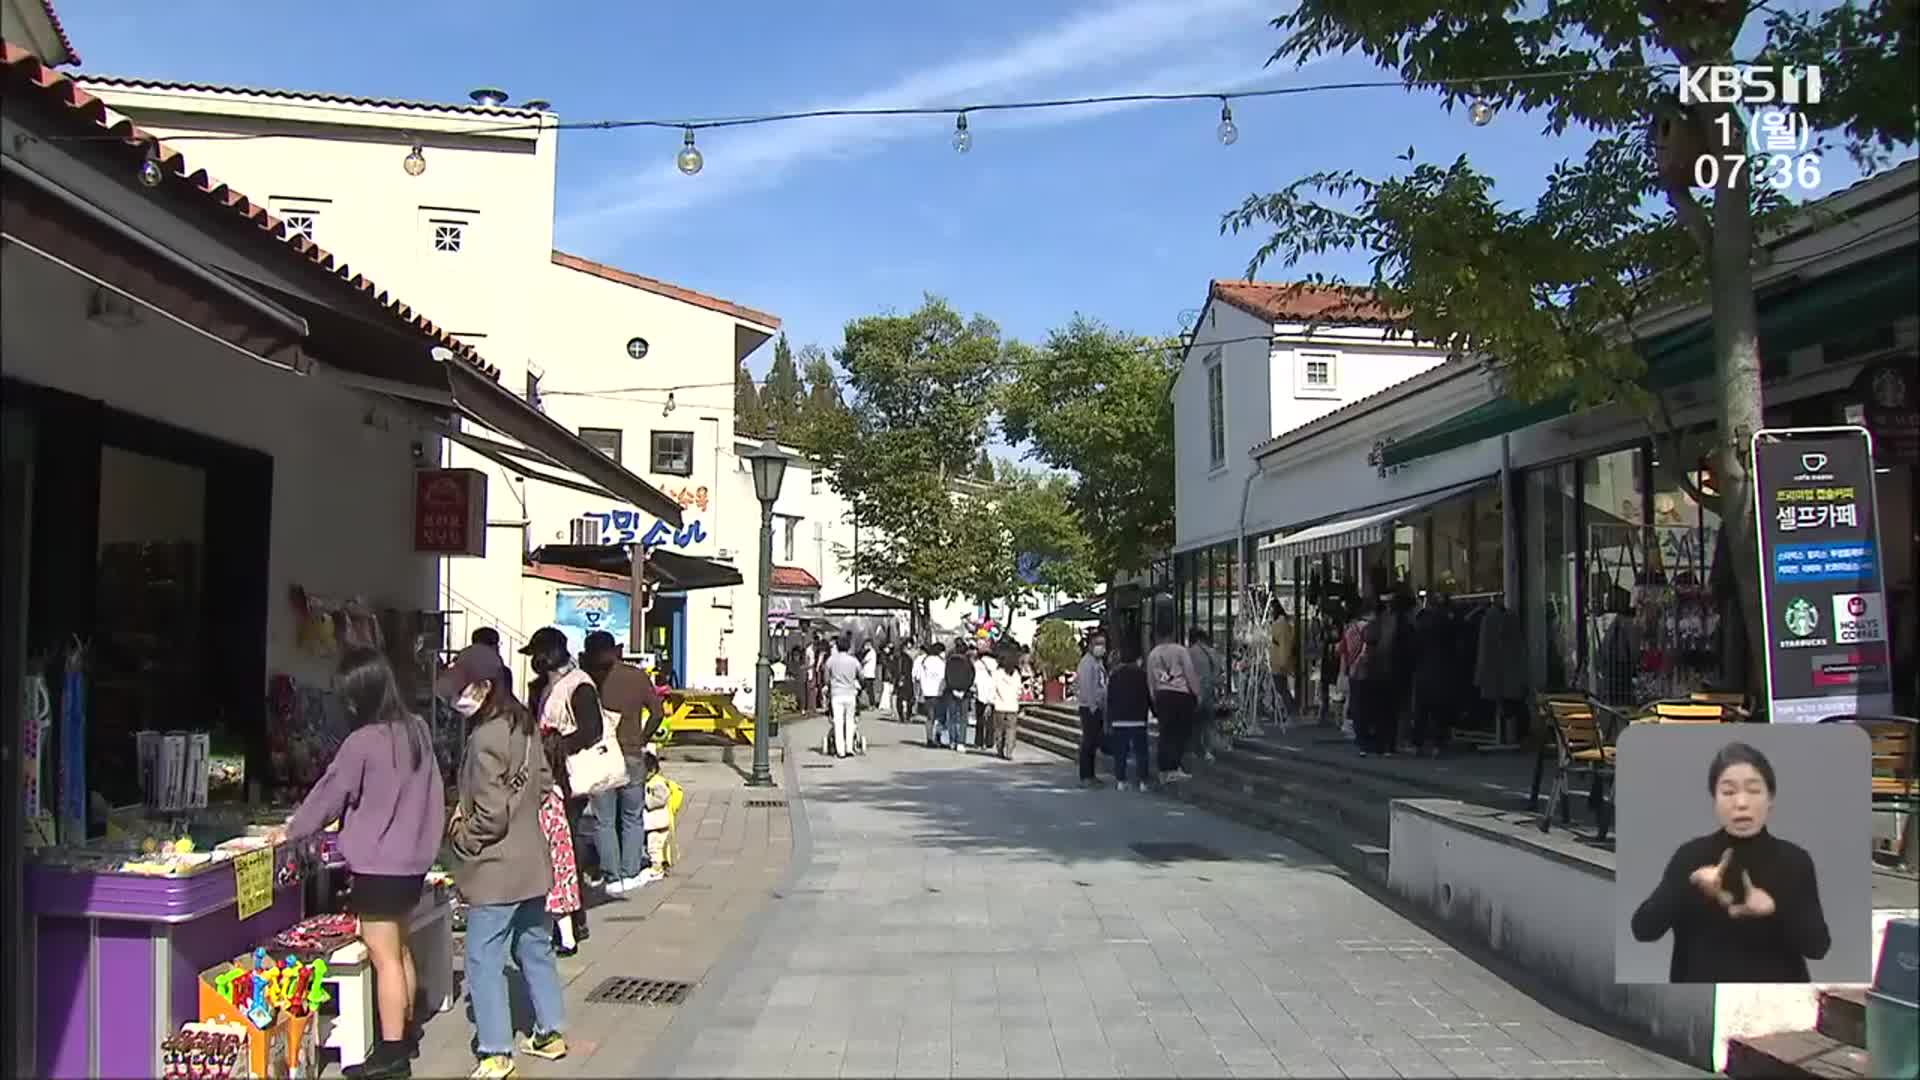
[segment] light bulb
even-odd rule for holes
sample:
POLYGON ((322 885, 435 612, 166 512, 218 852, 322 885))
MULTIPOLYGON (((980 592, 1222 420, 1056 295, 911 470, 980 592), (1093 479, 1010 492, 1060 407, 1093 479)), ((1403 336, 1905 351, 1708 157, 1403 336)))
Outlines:
POLYGON ((684 135, 683 146, 676 156, 676 165, 683 174, 691 176, 700 172, 704 165, 704 156, 695 144, 695 132, 689 128, 684 135))
POLYGON ((403 169, 410 176, 419 176, 423 174, 427 166, 422 143, 418 140, 414 140, 408 153, 403 160, 403 169))
POLYGON ((1483 99, 1476 99, 1471 104, 1469 110, 1469 120, 1475 126, 1487 126, 1494 117, 1494 107, 1488 102, 1483 99))
POLYGON ((670 415, 677 408, 674 392, 670 390, 667 395, 663 409, 663 417, 670 415))
POLYGON ((160 185, 165 178, 159 162, 159 154, 157 148, 150 146, 138 171, 139 181, 148 188, 154 188, 160 185))
POLYGON ((1231 146, 1236 142, 1238 137, 1238 131, 1231 112, 1230 104, 1223 101, 1221 117, 1217 130, 1217 136, 1222 145, 1231 146))
POLYGON ((953 148, 960 153, 966 153, 971 149, 972 139, 968 126, 966 115, 962 113, 956 117, 956 125, 952 140, 953 148))

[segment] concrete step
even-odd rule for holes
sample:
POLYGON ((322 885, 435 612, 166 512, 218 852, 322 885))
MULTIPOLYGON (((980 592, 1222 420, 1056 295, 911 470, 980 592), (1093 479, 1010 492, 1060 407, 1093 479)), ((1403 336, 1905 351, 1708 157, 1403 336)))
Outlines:
POLYGON ((1818 1011, 1817 1032, 1842 1044, 1862 1048, 1866 1046, 1866 1020, 1867 1002, 1865 989, 1835 988, 1820 991, 1818 995, 1818 1011))
POLYGON ((1741 1080, 1816 1077, 1826 1080, 1859 1080, 1873 1075, 1866 1051, 1814 1031, 1797 1031, 1761 1036, 1736 1037, 1729 1041, 1725 1075, 1741 1080))

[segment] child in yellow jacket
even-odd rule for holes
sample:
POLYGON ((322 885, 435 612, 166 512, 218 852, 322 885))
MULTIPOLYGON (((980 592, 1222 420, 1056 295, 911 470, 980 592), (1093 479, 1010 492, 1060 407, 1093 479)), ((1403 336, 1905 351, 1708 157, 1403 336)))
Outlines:
POLYGON ((673 859, 672 838, 675 813, 678 807, 676 786, 661 773, 658 755, 650 750, 644 754, 646 772, 644 826, 649 864, 647 875, 655 881, 664 877, 673 859))

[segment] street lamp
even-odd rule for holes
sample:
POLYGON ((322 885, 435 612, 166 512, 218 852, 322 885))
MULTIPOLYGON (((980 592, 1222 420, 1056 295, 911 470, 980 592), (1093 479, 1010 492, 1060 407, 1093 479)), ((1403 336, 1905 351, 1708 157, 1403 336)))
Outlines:
POLYGON ((743 455, 751 465, 755 493, 761 507, 760 547, 758 566, 759 600, 759 655, 756 667, 755 724, 752 771, 747 784, 759 787, 772 786, 769 742, 773 732, 770 722, 770 708, 772 673, 772 637, 769 621, 770 593, 772 573, 773 527, 774 507, 784 480, 786 469, 793 457, 770 439, 743 455))

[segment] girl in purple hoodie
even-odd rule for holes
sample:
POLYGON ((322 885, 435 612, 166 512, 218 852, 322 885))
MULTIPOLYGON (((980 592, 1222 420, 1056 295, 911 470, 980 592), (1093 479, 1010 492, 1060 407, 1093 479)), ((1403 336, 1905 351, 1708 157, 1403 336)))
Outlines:
POLYGON ((375 974, 380 1040, 357 1076, 363 1078, 410 1076, 413 1004, 417 986, 414 961, 407 938, 409 917, 423 894, 425 877, 435 860, 444 828, 445 795, 427 724, 405 708, 390 665, 379 650, 360 648, 349 650, 340 660, 336 683, 345 700, 353 727, 323 776, 275 839, 299 841, 316 835, 334 821, 341 821, 337 846, 351 873, 351 899, 375 974))

